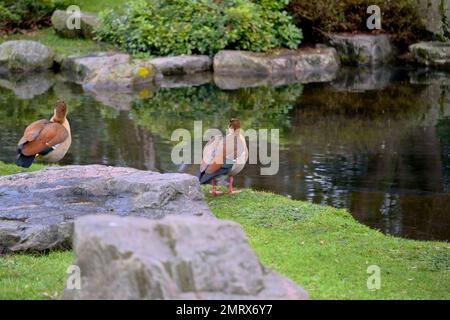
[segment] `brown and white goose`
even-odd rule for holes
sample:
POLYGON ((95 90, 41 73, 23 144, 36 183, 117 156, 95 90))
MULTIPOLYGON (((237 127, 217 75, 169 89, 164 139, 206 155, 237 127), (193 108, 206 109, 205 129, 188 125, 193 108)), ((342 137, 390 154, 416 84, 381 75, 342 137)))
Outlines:
POLYGON ((27 168, 31 166, 35 159, 40 159, 52 163, 57 162, 65 156, 71 144, 71 134, 70 125, 66 117, 68 112, 66 103, 62 101, 58 101, 55 105, 54 113, 53 117, 49 120, 44 119, 33 122, 26 128, 23 136, 18 143, 18 152, 16 160, 16 165, 27 168))
POLYGON ((229 176, 229 184, 228 193, 236 193, 241 191, 239 190, 233 190, 233 177, 242 171, 248 158, 248 148, 244 137, 241 133, 240 120, 234 118, 230 120, 228 127, 228 133, 225 137, 221 136, 215 136, 206 144, 203 150, 203 155, 200 167, 199 180, 201 184, 206 184, 212 181, 212 188, 211 193, 216 194, 222 193, 216 189, 216 177, 224 175, 229 176))

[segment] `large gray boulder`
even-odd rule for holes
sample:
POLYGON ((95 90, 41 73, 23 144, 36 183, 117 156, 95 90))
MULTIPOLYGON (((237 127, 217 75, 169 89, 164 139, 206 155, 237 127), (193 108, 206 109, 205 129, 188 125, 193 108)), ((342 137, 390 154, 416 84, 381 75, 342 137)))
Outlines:
POLYGON ((150 62, 159 72, 165 76, 180 75, 188 75, 201 72, 210 71, 212 67, 212 62, 211 58, 205 55, 182 55, 180 56, 162 57, 151 59, 150 62))
POLYGON ((52 68, 53 64, 53 59, 54 53, 46 46, 36 41, 22 40, 17 40, 13 41, 7 41, 0 44, 0 74, 2 71, 25 71, 44 70, 52 68))
POLYGON ((145 60, 133 59, 128 54, 111 52, 98 52, 92 54, 81 56, 71 56, 64 59, 61 65, 62 74, 69 80, 91 88, 108 90, 129 89, 141 87, 154 82, 156 75, 156 71, 152 64, 145 60))
POLYGON ((230 50, 224 50, 217 53, 214 58, 214 71, 215 75, 226 76, 253 77, 257 76, 266 77, 292 77, 302 82, 306 82, 329 81, 334 75, 339 66, 339 60, 335 50, 332 48, 320 47, 322 48, 314 48, 294 50, 283 49, 273 51, 266 53, 258 53, 246 51, 230 50))
POLYGON ((81 282, 79 288, 71 286, 72 282, 68 279, 62 298, 67 299, 247 299, 307 299, 308 295, 304 290, 288 279, 262 266, 252 250, 240 225, 234 222, 215 219, 203 219, 184 217, 168 217, 158 221, 140 218, 104 216, 88 216, 77 219, 75 224, 74 247, 74 265, 79 267, 81 282))
POLYGON ((93 31, 98 23, 98 19, 96 14, 84 12, 80 12, 79 16, 80 22, 80 29, 69 27, 71 26, 70 22, 72 21, 71 15, 72 14, 62 10, 55 10, 51 18, 51 21, 56 33, 62 37, 73 38, 79 37, 91 39, 94 37, 93 31), (68 22, 69 20, 69 26, 67 22, 68 22))
POLYGON ((436 67, 437 68, 450 69, 450 42, 419 42, 421 43, 414 44, 409 47, 409 51, 410 51, 413 57, 417 62, 426 66, 436 67))
POLYGON ((352 65, 369 65, 386 64, 391 62, 395 59, 396 51, 394 46, 391 41, 389 36, 384 34, 374 35, 364 34, 336 33, 329 35, 329 41, 331 46, 335 47, 343 64, 352 65))
POLYGON ((447 33, 450 33, 450 0, 417 0, 417 11, 420 18, 427 31, 431 32, 437 36, 443 36, 447 33))
POLYGON ((43 250, 53 248, 70 247, 72 242, 73 219, 86 214, 107 214, 123 216, 139 216, 156 219, 170 214, 213 217, 205 202, 196 177, 185 174, 162 174, 129 168, 109 167, 98 165, 82 166, 52 167, 37 172, 23 173, 0 177, 0 251, 43 250))

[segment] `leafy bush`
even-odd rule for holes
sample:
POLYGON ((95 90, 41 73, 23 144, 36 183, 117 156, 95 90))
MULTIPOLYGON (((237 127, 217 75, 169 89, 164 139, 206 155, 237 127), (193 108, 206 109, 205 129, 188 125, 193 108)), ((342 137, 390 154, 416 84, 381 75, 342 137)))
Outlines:
POLYGON ((292 19, 286 12, 278 9, 286 5, 286 0, 260 0, 256 1, 246 0, 224 0, 220 1, 208 0, 132 0, 125 7, 124 12, 116 12, 112 10, 106 10, 100 13, 100 23, 96 30, 97 38, 113 43, 133 54, 144 53, 154 55, 172 55, 198 53, 211 55, 224 48, 264 51, 271 48, 285 46, 291 48, 297 47, 302 37, 301 31, 292 23, 292 19))
POLYGON ((299 25, 303 27, 307 30, 311 30, 312 35, 321 37, 330 32, 349 32, 358 31, 365 32, 369 31, 366 26, 366 19, 370 16, 366 12, 369 5, 378 5, 381 10, 383 30, 393 35, 395 40, 400 43, 407 44, 417 41, 421 37, 426 34, 425 30, 418 15, 416 0, 399 0, 395 1, 375 0, 319 0, 315 1, 303 0, 291 0, 287 9, 295 18, 299 20, 299 25))
POLYGON ((13 31, 19 29, 30 29, 50 25, 50 17, 53 11, 57 8, 65 8, 68 4, 68 0, 0 0, 0 31, 6 32, 7 31, 13 31))

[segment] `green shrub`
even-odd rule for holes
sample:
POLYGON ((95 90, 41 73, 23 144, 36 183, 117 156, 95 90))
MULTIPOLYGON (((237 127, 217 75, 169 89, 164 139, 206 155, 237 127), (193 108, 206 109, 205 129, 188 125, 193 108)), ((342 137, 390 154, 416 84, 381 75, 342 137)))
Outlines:
POLYGON ((0 0, 0 31, 5 32, 14 31, 18 29, 31 29, 46 26, 50 24, 50 19, 51 15, 56 8, 63 8, 68 6, 69 0, 0 0))
POLYGON ((356 31, 365 32, 372 31, 367 29, 366 25, 366 21, 369 16, 366 12, 369 5, 378 5, 381 10, 383 30, 393 35, 394 39, 398 42, 404 44, 415 42, 426 34, 425 29, 418 15, 416 0, 399 0, 395 1, 375 0, 319 0, 315 1, 303 0, 291 0, 287 10, 298 20, 298 24, 308 30, 312 30, 312 35, 322 37, 327 33, 332 32, 351 32, 356 31))
POLYGON ((265 51, 271 48, 284 46, 291 48, 297 47, 302 37, 301 31, 292 23, 291 18, 286 12, 278 9, 286 5, 286 1, 262 0, 255 1, 245 0, 224 0, 220 1, 208 0, 132 0, 125 7, 123 13, 110 10, 100 12, 100 22, 96 32, 98 39, 113 43, 133 54, 142 53, 159 56, 198 53, 211 55, 224 48, 260 51, 265 51))

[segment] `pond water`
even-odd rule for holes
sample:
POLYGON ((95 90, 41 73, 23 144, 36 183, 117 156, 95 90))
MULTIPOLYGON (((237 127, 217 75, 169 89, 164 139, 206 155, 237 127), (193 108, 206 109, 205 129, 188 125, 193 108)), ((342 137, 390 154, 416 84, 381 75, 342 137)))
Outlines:
MULTIPOLYGON (((189 78, 175 78, 162 85, 167 88, 148 88, 134 94, 115 92, 84 92, 80 86, 66 82, 51 74, 28 75, 0 78, 0 161, 14 162, 17 142, 27 124, 39 118, 50 118, 55 99, 64 99, 70 107, 69 117, 73 133, 73 144, 62 164, 104 164, 167 172, 181 172, 196 173, 197 166, 176 166, 170 160, 171 149, 177 143, 169 141, 172 131, 177 128, 193 129, 194 120, 202 120, 204 128, 217 128, 224 130, 230 117, 240 117, 243 128, 280 128, 280 170, 276 176, 260 176, 259 165, 248 165, 235 181, 238 186, 271 191, 297 199, 348 209, 357 220, 384 233, 415 239, 450 240, 450 90, 449 74, 387 69, 343 69, 334 81, 327 83, 301 84, 296 83, 277 87, 260 87, 223 90, 210 83, 212 76, 207 74, 189 78), (195 86, 181 87, 191 81, 195 86)), ((255 84, 242 79, 216 79, 216 83, 229 88, 255 84)))

